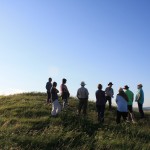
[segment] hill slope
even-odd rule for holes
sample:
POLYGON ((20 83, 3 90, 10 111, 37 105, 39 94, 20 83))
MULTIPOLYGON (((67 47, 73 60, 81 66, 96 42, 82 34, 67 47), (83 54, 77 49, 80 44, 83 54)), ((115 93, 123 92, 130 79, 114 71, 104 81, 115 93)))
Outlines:
MULTIPOLYGON (((146 114, 146 119, 142 120, 137 120, 137 124, 129 124, 123 123, 119 125, 116 125, 115 118, 116 111, 115 107, 111 113, 106 108, 106 117, 104 125, 97 123, 97 115, 95 109, 95 104, 91 102, 89 104, 88 115, 86 118, 82 117, 78 117, 76 114, 76 108, 78 101, 72 98, 70 100, 70 105, 67 111, 63 111, 56 119, 50 116, 51 105, 45 105, 46 95, 41 93, 25 93, 27 94, 13 95, 15 96, 0 97, 0 149, 14 149, 18 150, 25 149, 35 149, 39 150, 50 149, 48 150, 57 149, 74 149, 76 150, 81 149, 85 150, 104 149, 113 149, 124 150, 131 149, 146 150, 150 149, 150 130, 149 128, 150 114, 146 114)), ((138 118, 140 114, 136 113, 136 118, 138 118)))

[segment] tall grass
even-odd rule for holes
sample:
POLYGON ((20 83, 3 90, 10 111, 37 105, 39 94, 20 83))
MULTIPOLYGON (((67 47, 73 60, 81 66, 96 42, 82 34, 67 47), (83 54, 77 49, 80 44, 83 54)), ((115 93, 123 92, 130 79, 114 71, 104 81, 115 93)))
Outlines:
POLYGON ((139 118, 139 114, 135 113, 137 124, 127 123, 122 123, 118 125, 115 123, 116 109, 115 107, 111 112, 106 108, 105 124, 101 124, 97 122, 97 115, 95 109, 95 105, 92 101, 89 104, 87 117, 79 116, 76 115, 76 107, 79 101, 72 98, 70 98, 70 106, 66 111, 62 111, 60 115, 56 118, 50 116, 51 105, 46 105, 46 94, 42 93, 25 93, 16 95, 0 97, 0 149, 14 149, 19 150, 26 149, 33 150, 31 149, 42 150, 46 149, 51 150, 55 149, 58 150, 75 150, 92 150, 96 149, 109 150, 126 150, 130 149, 135 150, 150 150, 150 128, 149 130, 150 122, 150 114, 146 113, 146 119, 140 120, 139 118))

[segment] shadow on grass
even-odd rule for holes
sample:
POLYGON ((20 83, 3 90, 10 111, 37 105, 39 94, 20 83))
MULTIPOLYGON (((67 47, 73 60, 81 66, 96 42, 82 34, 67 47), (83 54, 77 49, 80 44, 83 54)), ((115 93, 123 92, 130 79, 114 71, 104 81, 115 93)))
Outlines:
POLYGON ((15 110, 16 114, 13 116, 20 118, 37 118, 42 117, 49 116, 49 112, 46 110, 40 110, 42 111, 34 110, 27 110, 30 108, 22 110, 19 108, 15 110))
POLYGON ((80 132, 84 132, 88 135, 90 136, 94 135, 94 134, 98 129, 99 128, 103 126, 104 125, 102 125, 98 123, 94 123, 86 117, 80 116, 78 116, 74 114, 69 114, 66 112, 67 113, 63 113, 60 117, 62 121, 63 127, 64 125, 64 130, 76 130, 80 132))

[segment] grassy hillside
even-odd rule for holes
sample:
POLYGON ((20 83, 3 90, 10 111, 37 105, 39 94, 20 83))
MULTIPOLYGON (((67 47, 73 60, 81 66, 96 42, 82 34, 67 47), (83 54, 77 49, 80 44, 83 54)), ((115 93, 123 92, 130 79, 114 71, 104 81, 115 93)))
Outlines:
POLYGON ((95 150, 93 149, 114 150, 116 149, 121 150, 126 150, 130 149, 135 150, 150 150, 150 114, 146 113, 146 119, 142 120, 139 120, 139 115, 137 112, 135 115, 137 119, 137 124, 123 123, 116 126, 115 117, 116 111, 115 107, 111 113, 106 108, 106 117, 104 125, 97 122, 97 115, 95 111, 95 104, 91 102, 89 104, 88 115, 86 118, 82 117, 78 117, 76 114, 76 108, 78 101, 72 98, 70 100, 70 106, 67 111, 64 111, 56 118, 50 116, 51 105, 45 105, 46 94, 38 93, 30 93, 28 94, 22 94, 11 96, 4 97, 0 97, 0 149, 6 149, 17 150, 25 149, 32 150, 30 149, 43 150, 47 149, 51 150, 54 149, 58 150, 62 149, 67 150, 95 150))

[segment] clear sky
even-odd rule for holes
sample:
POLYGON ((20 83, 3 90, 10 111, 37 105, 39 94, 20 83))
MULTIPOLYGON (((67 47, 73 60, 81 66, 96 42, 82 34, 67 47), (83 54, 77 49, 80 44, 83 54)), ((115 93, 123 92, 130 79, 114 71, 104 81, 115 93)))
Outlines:
POLYGON ((145 102, 144 106, 150 106, 150 94, 149 90, 150 78, 150 71, 149 67, 150 63, 149 59, 150 55, 150 0, 67 0, 0 0, 0 66, 1 70, 0 81, 0 94, 5 93, 19 91, 45 91, 45 85, 49 77, 52 77, 58 84, 58 89, 62 79, 67 77, 68 81, 67 85, 70 91, 71 95, 75 96, 82 80, 86 82, 90 95, 90 99, 95 100, 95 92, 97 89, 97 84, 101 83, 105 89, 107 85, 110 81, 114 83, 113 87, 116 95, 119 88, 127 84, 134 93, 136 93, 137 84, 142 83, 145 94, 145 102))

